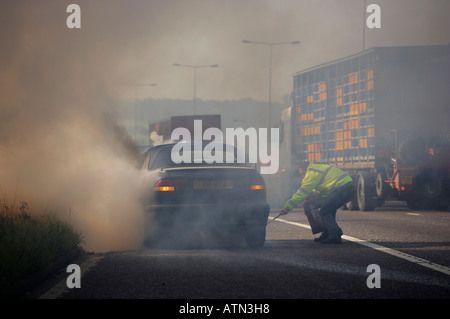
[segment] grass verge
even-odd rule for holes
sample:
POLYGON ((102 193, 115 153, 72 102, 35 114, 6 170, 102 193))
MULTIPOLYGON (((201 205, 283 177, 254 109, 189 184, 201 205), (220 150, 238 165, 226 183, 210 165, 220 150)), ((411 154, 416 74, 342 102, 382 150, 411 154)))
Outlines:
POLYGON ((24 280, 40 271, 62 256, 75 249, 83 243, 82 235, 78 232, 69 224, 61 220, 53 212, 48 212, 34 216, 30 213, 26 202, 13 203, 9 204, 5 199, 0 199, 0 298, 4 298, 16 294, 20 288, 20 283, 24 280))

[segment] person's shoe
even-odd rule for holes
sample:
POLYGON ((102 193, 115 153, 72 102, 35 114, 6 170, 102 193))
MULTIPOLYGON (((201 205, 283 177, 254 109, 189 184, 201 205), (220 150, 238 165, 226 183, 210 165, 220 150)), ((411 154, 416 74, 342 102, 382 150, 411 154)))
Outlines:
POLYGON ((328 237, 328 234, 325 232, 323 232, 319 237, 315 238, 314 237, 314 242, 320 242, 324 240, 328 237))
POLYGON ((322 244, 342 244, 342 241, 341 236, 336 236, 338 237, 333 237, 325 239, 319 242, 322 244))

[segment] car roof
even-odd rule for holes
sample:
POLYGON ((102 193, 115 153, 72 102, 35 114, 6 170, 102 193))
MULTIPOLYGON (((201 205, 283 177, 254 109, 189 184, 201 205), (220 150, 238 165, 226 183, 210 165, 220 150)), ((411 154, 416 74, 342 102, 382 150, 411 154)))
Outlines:
MULTIPOLYGON (((195 144, 195 143, 191 142, 187 142, 182 141, 178 142, 177 142, 161 144, 151 147, 144 152, 143 155, 144 159, 148 154, 152 154, 152 163, 155 159, 155 156, 159 156, 160 153, 165 150, 169 150, 176 145, 180 143, 184 144, 189 148, 193 148, 195 144)), ((202 152, 206 145, 210 145, 212 142, 212 144, 220 147, 220 146, 224 147, 224 151, 228 153, 228 146, 232 147, 232 148, 234 152, 238 152, 238 151, 235 147, 230 144, 222 143, 218 143, 214 141, 202 141, 202 152)), ((241 164, 245 165, 246 164, 240 163, 241 164)))
MULTIPOLYGON (((151 150, 154 151, 159 149, 168 147, 172 147, 180 143, 193 146, 195 145, 195 142, 189 142, 182 141, 178 142, 175 142, 171 143, 161 144, 154 146, 150 147, 145 153, 146 153, 151 150)), ((203 147, 212 143, 217 145, 230 146, 234 148, 236 148, 230 144, 214 142, 212 141, 202 141, 202 145, 203 147)))

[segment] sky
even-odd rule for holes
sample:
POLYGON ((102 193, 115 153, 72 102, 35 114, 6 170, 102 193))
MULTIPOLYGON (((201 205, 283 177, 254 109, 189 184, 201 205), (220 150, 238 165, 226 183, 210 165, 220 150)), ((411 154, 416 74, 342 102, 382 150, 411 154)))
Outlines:
MULTIPOLYGON (((104 65, 104 59, 109 59, 114 65, 104 80, 108 87, 125 96, 184 99, 191 99, 194 94, 194 68, 176 67, 174 63, 189 65, 207 65, 218 64, 218 68, 197 68, 196 94, 198 98, 220 100, 250 98, 267 101, 269 84, 269 49, 268 45, 246 44, 241 41, 280 42, 301 41, 299 45, 278 45, 273 47, 272 58, 272 100, 280 102, 292 89, 292 75, 303 69, 358 52, 363 48, 363 22, 370 14, 364 12, 364 0, 130 0, 30 1, 7 1, 2 1, 2 35, 10 41, 22 41, 36 33, 45 48, 39 48, 36 43, 36 50, 57 49, 54 59, 77 59, 80 67, 90 68, 90 64, 104 65), (81 9, 81 29, 69 29, 66 25, 66 8, 71 3, 77 3, 81 9), (157 86, 138 86, 132 84, 145 84, 156 82, 157 86)), ((377 46, 450 44, 450 2, 446 0, 366 0, 366 5, 377 4, 381 7, 381 29, 366 29, 365 48, 377 46)))
MULTIPOLYGON (((249 97, 258 100, 268 100, 269 50, 268 45, 244 44, 242 40, 265 42, 281 42, 300 41, 300 45, 279 45, 272 48, 272 99, 282 103, 282 98, 292 90, 292 74, 312 66, 349 55, 362 50, 363 21, 369 14, 364 15, 364 0, 226 0, 140 1, 132 0, 125 11, 122 2, 113 1, 112 9, 117 9, 115 17, 102 22, 103 15, 87 6, 82 8, 85 19, 81 32, 91 33, 93 29, 100 29, 99 24, 106 29, 113 24, 123 32, 119 35, 131 39, 129 50, 123 57, 122 62, 129 67, 123 74, 124 82, 157 83, 158 87, 139 87, 136 94, 158 98, 171 98, 190 99, 193 94, 194 73, 192 68, 174 67, 174 63, 190 65, 204 65, 219 64, 218 68, 197 69, 197 96, 204 99, 237 99, 249 97), (128 31, 129 21, 133 21, 132 30, 128 31)), ((381 29, 366 29, 366 48, 379 46, 449 44, 450 40, 450 2, 446 0, 381 0, 375 1, 367 0, 366 5, 374 3, 381 7, 381 29)))
MULTIPOLYGON (((277 45, 272 48, 272 101, 279 102, 292 91, 293 73, 316 65, 361 51, 364 15, 363 0, 69 0, 1 0, 0 5, 0 196, 26 201, 32 209, 55 210, 83 230, 90 249, 128 248, 141 242, 137 230, 142 223, 142 212, 139 204, 140 176, 135 169, 136 154, 132 142, 120 125, 120 99, 129 98, 178 99, 193 100, 195 82, 197 97, 204 100, 233 100, 249 98, 259 101, 267 101, 269 84, 269 51, 266 45, 246 44, 241 41, 278 42, 301 41, 298 45, 277 45), (67 19, 73 13, 65 11, 71 2, 80 5, 81 28, 68 28, 67 19), (218 68, 197 68, 197 83, 192 68, 173 66, 174 63, 189 65, 218 65, 218 68), (156 86, 142 86, 154 82, 156 86)), ((381 29, 366 29, 366 47, 405 45, 442 45, 450 43, 450 0, 367 0, 366 4, 375 3, 381 7, 381 29)))

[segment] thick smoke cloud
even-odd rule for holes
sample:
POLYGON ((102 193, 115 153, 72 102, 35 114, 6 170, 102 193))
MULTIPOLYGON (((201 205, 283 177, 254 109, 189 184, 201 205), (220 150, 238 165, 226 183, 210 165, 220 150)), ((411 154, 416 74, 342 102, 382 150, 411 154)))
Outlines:
MULTIPOLYGON (((0 7, 0 192, 28 202, 32 210, 49 209, 68 219, 83 232, 89 249, 121 249, 140 245, 140 226, 142 213, 138 200, 142 182, 135 168, 136 151, 132 142, 119 125, 122 105, 116 101, 123 96, 134 97, 135 89, 131 84, 142 82, 158 82, 157 89, 139 90, 139 94, 159 98, 191 99, 193 74, 186 69, 173 67, 173 63, 190 64, 218 64, 219 68, 199 71, 197 95, 203 99, 237 99, 250 97, 260 101, 267 101, 268 53, 264 48, 241 43, 243 39, 258 41, 301 41, 301 46, 273 48, 273 101, 280 101, 292 89, 292 74, 305 68, 361 51, 362 0, 276 0, 167 0, 98 0, 94 1, 2 0, 0 7), (66 27, 66 8, 71 2, 81 6, 82 28, 73 30, 66 27)), ((449 2, 445 0, 422 1, 402 0, 395 1, 379 0, 382 11, 382 29, 367 32, 367 47, 378 45, 445 44, 450 42, 449 2)))
POLYGON ((136 247, 141 244, 142 209, 139 204, 140 188, 139 174, 135 168, 139 154, 133 143, 118 123, 118 106, 113 97, 117 94, 113 90, 120 81, 120 64, 126 51, 120 49, 119 39, 126 43, 126 38, 112 38, 110 31, 99 26, 94 35, 82 30, 69 30, 65 25, 66 14, 64 1, 12 1, 2 5, 1 20, 5 27, 1 30, 0 75, 0 191, 8 197, 27 202, 33 212, 49 210, 70 221, 83 235, 89 250, 120 249, 136 247))

